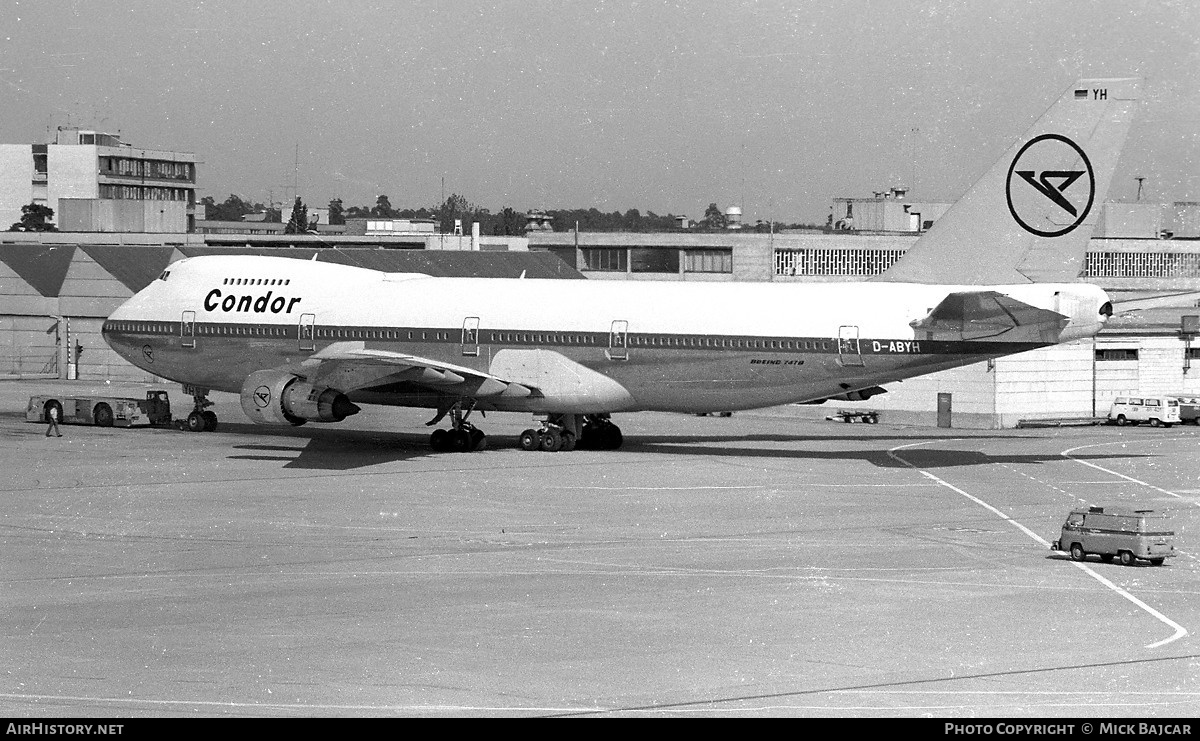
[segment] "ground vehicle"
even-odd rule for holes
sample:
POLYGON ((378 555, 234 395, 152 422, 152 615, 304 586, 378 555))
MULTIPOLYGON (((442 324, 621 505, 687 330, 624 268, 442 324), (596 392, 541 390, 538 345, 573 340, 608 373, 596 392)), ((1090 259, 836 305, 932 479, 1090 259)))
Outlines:
POLYGON ((1179 402, 1180 414, 1180 423, 1184 424, 1188 423, 1200 425, 1200 395, 1193 395, 1179 394, 1172 397, 1179 402))
POLYGON ((1154 565, 1161 565, 1166 558, 1175 556, 1174 534, 1164 513, 1153 511, 1094 506, 1072 510, 1062 528, 1060 538, 1051 545, 1053 550, 1067 550, 1074 561, 1082 561, 1090 554, 1099 555, 1102 561, 1110 563, 1115 555, 1123 565, 1132 565, 1136 559, 1147 559, 1154 565))
POLYGON ((857 420, 867 424, 874 424, 878 423, 878 412, 873 410, 866 411, 860 410, 855 410, 839 409, 832 415, 826 418, 828 420, 840 419, 843 423, 851 423, 857 420))
POLYGON ((58 407, 60 423, 68 423, 126 427, 139 426, 168 426, 172 422, 168 392, 164 390, 148 390, 145 399, 103 396, 79 396, 37 395, 30 398, 26 414, 27 422, 47 422, 50 408, 58 407))
POLYGON ((1168 396, 1159 396, 1155 397, 1117 397, 1114 401, 1107 418, 1118 425, 1135 424, 1146 421, 1152 426, 1168 426, 1180 422, 1180 403, 1176 398, 1168 396))

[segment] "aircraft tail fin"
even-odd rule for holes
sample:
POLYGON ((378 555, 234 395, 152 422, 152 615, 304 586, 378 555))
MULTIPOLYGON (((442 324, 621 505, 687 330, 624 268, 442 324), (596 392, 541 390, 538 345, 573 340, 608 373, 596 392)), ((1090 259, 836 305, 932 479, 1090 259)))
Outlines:
POLYGON ((889 269, 872 280, 934 284, 981 285, 1075 281, 1082 269, 1084 256, 1115 169, 1139 98, 1141 79, 1085 79, 1077 82, 1006 152, 1004 156, 889 269))

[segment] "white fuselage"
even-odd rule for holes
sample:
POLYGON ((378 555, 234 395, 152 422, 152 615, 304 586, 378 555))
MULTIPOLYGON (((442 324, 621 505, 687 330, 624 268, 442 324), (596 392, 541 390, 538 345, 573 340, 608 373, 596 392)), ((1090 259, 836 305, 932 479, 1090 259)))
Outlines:
MULTIPOLYGON (((987 287, 881 283, 768 284, 454 278, 385 273, 335 264, 270 257, 196 257, 173 264, 163 275, 116 310, 105 325, 105 338, 114 349, 136 365, 159 376, 202 387, 237 392, 253 371, 294 366, 337 343, 416 356, 472 369, 537 390, 531 397, 480 399, 483 408, 578 413, 653 410, 700 412, 753 408, 825 398, 971 362, 1094 335, 1103 324, 1104 291, 1088 284, 1030 284, 987 287), (1051 341, 949 341, 921 339, 912 327, 952 292, 992 290, 1029 305, 1065 315, 1070 321, 1051 341)), ((352 399, 381 404, 437 406, 438 389, 403 381, 343 389, 352 399)))

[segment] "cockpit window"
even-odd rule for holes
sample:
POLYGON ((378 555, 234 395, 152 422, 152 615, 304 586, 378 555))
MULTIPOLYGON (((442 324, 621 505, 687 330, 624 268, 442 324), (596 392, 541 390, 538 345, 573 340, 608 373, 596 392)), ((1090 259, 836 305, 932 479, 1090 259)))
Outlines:
POLYGON ((164 270, 160 276, 160 280, 166 281, 169 276, 171 271, 169 270, 164 270))

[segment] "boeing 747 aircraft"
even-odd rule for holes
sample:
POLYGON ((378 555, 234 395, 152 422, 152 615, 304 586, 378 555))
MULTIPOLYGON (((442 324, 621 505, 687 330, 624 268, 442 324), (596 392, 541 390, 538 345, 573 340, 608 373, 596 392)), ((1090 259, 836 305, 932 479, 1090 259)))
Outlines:
POLYGON ((1111 303, 1100 287, 1074 282, 1136 106, 1140 84, 1136 79, 1092 79, 1076 83, 892 268, 871 281, 807 284, 644 282, 447 278, 391 273, 283 257, 217 256, 182 259, 116 310, 102 328, 106 341, 128 361, 158 376, 181 382, 194 398, 190 430, 215 430, 209 390, 239 393, 243 410, 254 423, 283 425, 342 421, 366 404, 425 407, 435 411, 431 445, 436 450, 469 451, 486 446, 485 434, 468 420, 475 411, 530 411, 538 423, 520 435, 522 449, 619 448, 622 437, 610 414, 648 410, 700 413, 758 408, 794 402, 868 398, 889 382, 1095 335, 1111 313, 1111 303))

